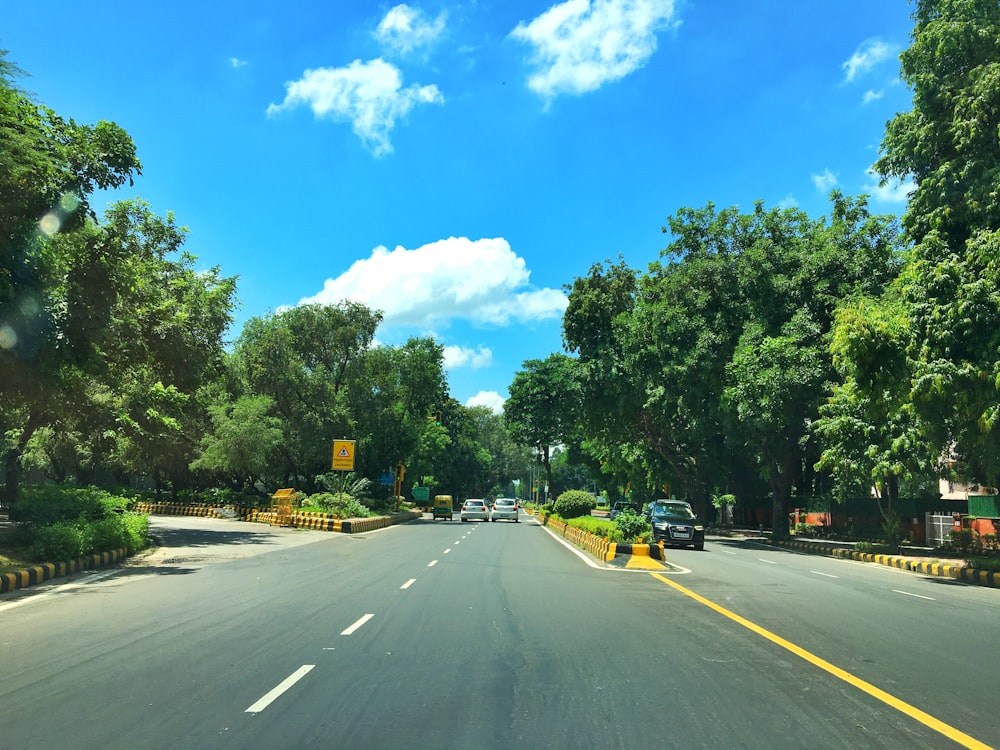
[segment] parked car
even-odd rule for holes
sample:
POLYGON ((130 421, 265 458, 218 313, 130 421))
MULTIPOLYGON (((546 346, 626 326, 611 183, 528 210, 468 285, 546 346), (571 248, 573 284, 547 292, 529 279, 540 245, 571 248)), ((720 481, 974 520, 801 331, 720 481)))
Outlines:
POLYGON ((667 545, 692 546, 699 550, 704 549, 704 525, 687 502, 678 500, 659 500, 650 505, 649 514, 654 542, 662 541, 667 545))
POLYGON ((464 522, 474 519, 485 521, 489 520, 489 511, 484 500, 480 499, 469 499, 464 502, 461 509, 460 514, 461 521, 464 522))
POLYGON ((490 507, 490 519, 492 523, 500 519, 512 520, 519 523, 519 514, 516 500, 508 498, 497 498, 490 507))
POLYGON ((614 520, 619 514, 627 509, 639 514, 639 505, 625 501, 618 501, 612 505, 610 513, 610 520, 614 520))

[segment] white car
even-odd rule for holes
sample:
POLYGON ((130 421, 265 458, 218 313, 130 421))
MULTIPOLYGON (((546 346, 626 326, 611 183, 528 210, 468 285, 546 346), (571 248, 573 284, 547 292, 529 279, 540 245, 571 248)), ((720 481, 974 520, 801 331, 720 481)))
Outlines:
POLYGON ((500 519, 512 520, 519 523, 519 514, 516 500, 509 498, 497 498, 490 507, 490 519, 492 523, 500 519))
POLYGON ((469 499, 464 502, 461 509, 460 514, 461 521, 464 522, 474 519, 485 521, 489 520, 489 511, 484 500, 480 499, 469 499))

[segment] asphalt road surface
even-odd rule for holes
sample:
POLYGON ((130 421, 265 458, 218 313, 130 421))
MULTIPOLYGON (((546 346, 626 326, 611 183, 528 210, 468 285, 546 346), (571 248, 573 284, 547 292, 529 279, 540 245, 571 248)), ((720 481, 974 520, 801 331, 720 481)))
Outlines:
POLYGON ((1000 650, 1000 592, 884 568, 710 538, 705 551, 675 550, 668 557, 675 566, 639 571, 601 565, 567 546, 525 515, 520 524, 431 521, 429 515, 420 521, 354 536, 205 519, 152 517, 161 548, 118 569, 0 597, 0 750, 68 748, 687 748, 909 748, 1000 747, 1000 650))

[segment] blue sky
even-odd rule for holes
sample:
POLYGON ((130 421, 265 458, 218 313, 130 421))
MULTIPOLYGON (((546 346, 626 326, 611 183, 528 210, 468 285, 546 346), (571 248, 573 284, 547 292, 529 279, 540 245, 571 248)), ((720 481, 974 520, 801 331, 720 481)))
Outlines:
POLYGON ((880 187, 870 173, 888 118, 910 108, 910 94, 899 78, 898 53, 909 44, 911 5, 904 0, 569 0, 563 3, 492 0, 398 4, 334 0, 138 3, 131 0, 6 2, 0 20, 0 48, 31 76, 19 83, 61 115, 83 123, 114 120, 132 135, 144 168, 134 187, 107 198, 140 197, 190 230, 186 249, 239 280, 235 339, 247 319, 308 301, 358 300, 386 315, 377 341, 398 345, 413 335, 432 335, 444 346, 452 397, 498 408, 523 361, 561 351, 561 316, 566 304, 565 287, 596 263, 622 255, 632 268, 644 269, 670 241, 661 229, 680 206, 796 205, 817 217, 827 213, 829 190, 870 194, 875 212, 903 213, 907 185, 880 187))

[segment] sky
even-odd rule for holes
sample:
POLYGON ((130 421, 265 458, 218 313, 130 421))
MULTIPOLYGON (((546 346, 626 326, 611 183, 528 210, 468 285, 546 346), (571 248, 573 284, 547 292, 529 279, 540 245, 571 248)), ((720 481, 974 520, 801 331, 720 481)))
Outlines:
POLYGON ((419 1, 405 4, 334 0, 175 0, 165 2, 51 0, 2 4, 0 46, 28 75, 17 83, 43 104, 83 125, 113 120, 132 136, 144 169, 133 186, 100 196, 94 205, 137 196, 188 229, 186 248, 204 266, 238 277, 238 309, 226 340, 235 341, 247 320, 301 304, 355 300, 384 313, 376 342, 396 346, 413 336, 433 336, 443 347, 451 397, 499 410, 524 362, 564 351, 560 330, 569 285, 597 263, 620 258, 642 272, 671 241, 662 228, 681 207, 798 207, 816 218, 829 214, 829 193, 868 194, 873 212, 902 214, 910 184, 881 186, 871 172, 888 119, 911 108, 911 94, 899 77, 898 53, 909 44, 912 6, 905 0, 574 0, 559 3, 515 0, 419 1))

